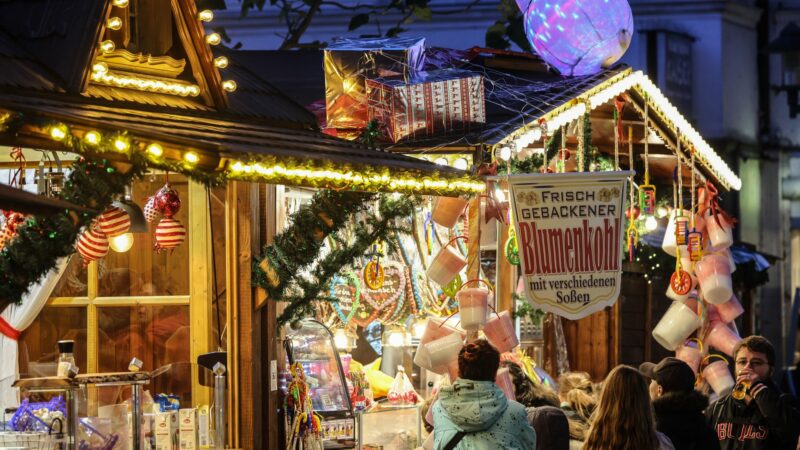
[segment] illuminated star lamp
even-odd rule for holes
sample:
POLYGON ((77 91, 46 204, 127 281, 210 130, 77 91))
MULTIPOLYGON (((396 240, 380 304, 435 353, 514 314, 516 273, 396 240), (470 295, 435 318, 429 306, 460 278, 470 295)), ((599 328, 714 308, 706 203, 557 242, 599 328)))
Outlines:
POLYGON ((562 75, 571 76, 592 75, 610 66, 621 58, 629 47, 633 34, 633 15, 627 0, 516 0, 523 14, 526 36, 531 45, 544 61, 558 70, 562 75))

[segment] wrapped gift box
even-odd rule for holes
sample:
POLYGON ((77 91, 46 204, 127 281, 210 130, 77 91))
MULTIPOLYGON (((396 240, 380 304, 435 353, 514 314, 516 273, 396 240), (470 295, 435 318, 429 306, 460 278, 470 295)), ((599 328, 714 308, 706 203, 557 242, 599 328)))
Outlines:
POLYGON ((367 103, 365 82, 367 78, 373 78, 389 76, 399 76, 405 80, 423 69, 425 57, 424 38, 406 38, 364 39, 344 39, 335 41, 324 52, 324 68, 326 87, 326 115, 328 128, 341 129, 363 129, 367 123, 367 103))
POLYGON ((408 138, 415 138, 468 129, 475 124, 484 124, 486 119, 483 76, 465 70, 453 69, 421 72, 407 79, 395 76, 367 80, 368 110, 368 120, 376 120, 382 125, 383 137, 387 140, 395 142, 408 138))

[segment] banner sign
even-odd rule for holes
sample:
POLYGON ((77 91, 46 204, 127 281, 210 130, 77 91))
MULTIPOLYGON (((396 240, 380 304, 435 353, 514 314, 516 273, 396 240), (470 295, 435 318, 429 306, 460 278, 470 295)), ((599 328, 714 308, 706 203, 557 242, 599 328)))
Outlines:
POLYGON ((622 248, 626 224, 624 214, 627 178, 634 172, 583 172, 579 173, 513 175, 508 177, 522 274, 527 296, 534 306, 569 319, 580 319, 615 303, 620 293, 622 248))

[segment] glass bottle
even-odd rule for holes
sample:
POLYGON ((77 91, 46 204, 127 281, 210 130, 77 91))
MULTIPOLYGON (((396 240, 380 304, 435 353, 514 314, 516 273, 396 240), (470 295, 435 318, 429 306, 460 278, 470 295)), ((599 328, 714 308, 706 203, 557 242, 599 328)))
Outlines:
POLYGON ((62 377, 69 377, 71 367, 75 366, 76 368, 74 354, 74 340, 60 340, 58 342, 59 356, 57 368, 57 376, 62 377))

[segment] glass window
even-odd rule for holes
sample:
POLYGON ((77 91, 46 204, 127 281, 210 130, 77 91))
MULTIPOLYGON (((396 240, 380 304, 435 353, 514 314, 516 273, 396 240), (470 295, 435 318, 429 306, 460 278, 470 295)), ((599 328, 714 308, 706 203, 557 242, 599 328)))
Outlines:
POLYGON ((52 376, 56 375, 56 363, 58 356, 57 341, 61 340, 70 339, 75 341, 75 354, 76 362, 81 372, 86 372, 87 362, 87 339, 86 334, 87 326, 86 307, 60 307, 46 306, 34 322, 21 334, 19 342, 19 351, 20 373, 25 377, 52 376))
POLYGON ((87 268, 82 258, 77 253, 71 257, 66 269, 53 291, 51 297, 57 298, 60 297, 83 297, 87 296, 87 268))
MULTIPOLYGON (((154 250, 155 239, 154 234, 158 223, 149 224, 148 233, 134 233, 134 246, 128 252, 118 253, 110 250, 107 256, 98 261, 98 274, 99 278, 98 295, 103 297, 126 296, 162 296, 189 295, 189 236, 188 229, 189 219, 188 182, 185 176, 169 174, 169 184, 178 194, 181 200, 181 208, 174 217, 187 229, 186 240, 175 249, 158 251, 154 250)), ((146 204, 148 198, 160 190, 165 185, 166 179, 164 174, 151 174, 133 185, 133 201, 141 206, 146 204)))

